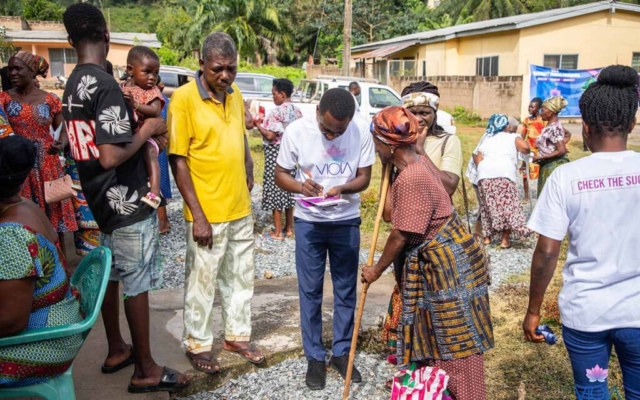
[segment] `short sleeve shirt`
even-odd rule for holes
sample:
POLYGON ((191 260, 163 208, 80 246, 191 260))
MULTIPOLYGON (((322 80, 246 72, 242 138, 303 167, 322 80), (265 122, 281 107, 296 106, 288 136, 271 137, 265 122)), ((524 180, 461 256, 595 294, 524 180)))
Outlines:
POLYGON ((131 225, 147 218, 153 210, 139 200, 148 193, 148 176, 141 151, 136 152, 133 156, 117 167, 109 170, 104 169, 99 162, 101 145, 123 145, 131 142, 136 126, 134 114, 125 102, 121 89, 115 80, 103 67, 93 64, 83 64, 76 66, 69 78, 63 97, 63 117, 66 123, 71 153, 77 165, 83 192, 100 230, 108 234, 117 229, 131 225))
MULTIPOLYGON (((223 223, 246 217, 251 214, 251 199, 246 180, 245 157, 245 133, 244 104, 241 92, 234 83, 225 95, 224 104, 209 95, 201 81, 199 72, 194 80, 179 88, 172 95, 169 107, 168 118, 169 139, 168 154, 185 158, 193 183, 195 193, 209 223, 223 223)), ((183 211, 186 221, 193 221, 193 216, 185 201, 183 211)))
POLYGON ((560 121, 556 121, 556 122, 549 124, 543 129, 541 134, 536 140, 536 144, 540 154, 545 155, 549 154, 555 151, 557 148, 556 144, 564 139, 564 129, 560 121))
POLYGON ((640 328, 640 270, 637 263, 640 258, 640 237, 637 233, 640 225, 640 214, 637 210, 640 199, 640 154, 633 151, 599 152, 556 168, 547 180, 528 223, 528 227, 539 234, 560 242, 568 235, 569 247, 563 273, 563 285, 558 301, 563 326, 585 332, 599 332, 620 328, 640 328))
POLYGON ((462 157, 461 143, 459 139, 456 135, 450 135, 448 134, 441 137, 431 136, 427 137, 425 144, 425 151, 427 155, 439 170, 449 172, 455 174, 456 176, 460 176, 462 169, 463 155, 462 157))
POLYGON ((263 123, 263 127, 268 130, 277 134, 275 139, 270 141, 263 139, 263 143, 274 145, 280 144, 282 136, 287 126, 292 122, 302 117, 302 113, 299 108, 290 102, 286 102, 275 108, 268 114, 263 123))
POLYGON ((419 161, 411 164, 399 174, 392 186, 392 210, 391 219, 393 228, 409 234, 409 245, 418 245, 434 238, 438 232, 451 216, 453 212, 453 208, 450 197, 446 191, 438 174, 438 170, 428 157, 422 156, 419 161))
MULTIPOLYGON (((372 166, 376 160, 372 136, 369 130, 369 124, 360 118, 353 118, 344 134, 332 140, 327 140, 321 132, 315 115, 296 120, 288 126, 284 134, 277 159, 277 164, 287 170, 296 170, 295 179, 299 182, 304 182, 310 174, 312 179, 323 187, 325 191, 337 186, 343 185, 355 179, 358 169, 372 166)), ((340 197, 349 202, 325 210, 315 207, 309 207, 299 206, 295 208, 295 217, 311 222, 344 221, 360 217, 360 194, 344 194, 340 197)), ((294 198, 301 198, 302 194, 295 194, 294 198)))

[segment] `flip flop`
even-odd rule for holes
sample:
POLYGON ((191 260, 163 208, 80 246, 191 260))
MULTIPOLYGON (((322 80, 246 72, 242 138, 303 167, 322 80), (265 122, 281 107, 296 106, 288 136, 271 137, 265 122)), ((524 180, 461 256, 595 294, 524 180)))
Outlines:
POLYGON ((186 355, 190 363, 195 370, 202 372, 206 374, 213 375, 220 373, 220 366, 217 359, 212 355, 214 354, 210 352, 211 356, 208 360, 204 357, 196 357, 201 354, 194 354, 186 351, 186 355), (198 364, 196 360, 208 361, 212 369, 207 369, 198 364), (216 366, 219 369, 215 369, 216 366))
POLYGON ((504 250, 509 249, 513 246, 510 244, 507 246, 500 245, 500 248, 504 250))
POLYGON ((271 233, 267 232, 265 232, 262 236, 267 239, 269 239, 275 241, 282 241, 284 240, 284 236, 283 238, 277 238, 272 236, 271 233))
POLYGON ((178 380, 180 373, 177 371, 165 366, 159 383, 156 385, 138 386, 129 384, 128 388, 128 392, 134 394, 157 392, 161 391, 172 392, 185 388, 192 382, 190 377, 185 383, 179 383, 178 380))
POLYGON ((100 371, 104 374, 112 374, 117 372, 135 363, 135 359, 132 346, 129 346, 130 350, 130 355, 124 360, 117 364, 113 366, 107 366, 103 364, 100 371))
POLYGON ((258 365, 265 361, 265 358, 263 354, 261 358, 261 359, 257 361, 250 357, 242 353, 249 352, 255 352, 257 349, 255 345, 254 344, 250 344, 249 346, 234 350, 232 349, 227 349, 223 347, 223 350, 227 351, 231 353, 234 353, 240 356, 251 363, 255 365, 258 365))

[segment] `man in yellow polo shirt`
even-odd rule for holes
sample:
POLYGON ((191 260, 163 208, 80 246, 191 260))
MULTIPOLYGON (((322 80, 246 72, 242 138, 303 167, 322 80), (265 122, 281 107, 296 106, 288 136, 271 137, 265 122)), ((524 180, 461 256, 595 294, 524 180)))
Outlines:
POLYGON ((211 374, 219 372, 219 365, 212 352, 213 334, 213 304, 216 281, 221 294, 222 314, 225 337, 222 348, 236 353, 253 363, 261 363, 264 359, 260 351, 250 344, 251 326, 250 302, 253 295, 254 261, 254 243, 250 191, 253 185, 253 166, 245 133, 244 105, 241 93, 233 83, 237 72, 237 51, 232 38, 223 33, 213 33, 206 38, 203 45, 200 67, 195 80, 176 90, 171 99, 168 118, 169 132, 169 156, 176 182, 184 200, 184 216, 187 222, 187 240, 183 345, 188 349, 186 354, 195 370, 211 374))

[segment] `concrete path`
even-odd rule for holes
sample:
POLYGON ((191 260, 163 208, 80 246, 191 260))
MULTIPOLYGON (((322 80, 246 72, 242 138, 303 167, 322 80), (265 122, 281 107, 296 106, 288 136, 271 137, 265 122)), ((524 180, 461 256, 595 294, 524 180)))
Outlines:
MULTIPOLYGON (((183 302, 183 291, 179 289, 166 289, 152 292, 150 296, 151 340, 154 357, 159 364, 169 366, 180 371, 189 371, 195 375, 194 381, 189 388, 179 394, 188 395, 214 388, 226 381, 257 368, 237 356, 221 350, 222 333, 220 303, 216 293, 214 325, 217 339, 214 350, 221 363, 222 373, 212 377, 193 371, 179 343, 182 334, 183 302)), ((303 356, 299 322, 299 309, 297 280, 294 276, 271 280, 260 280, 255 282, 255 294, 252 302, 253 340, 262 348, 267 360, 264 367, 273 365, 287 358, 303 356)), ((106 355, 107 347, 102 320, 100 317, 74 362, 73 371, 77 400, 125 400, 129 399, 144 400, 169 399, 168 393, 162 393, 130 395, 126 390, 132 371, 131 367, 112 375, 100 374, 100 367, 106 355)), ((385 275, 368 290, 363 322, 363 331, 378 325, 387 311, 388 303, 395 282, 392 275, 385 275)), ((331 339, 331 322, 333 298, 330 275, 327 271, 324 288, 323 331, 327 344, 331 339)), ((121 307, 120 321, 123 334, 129 343, 129 333, 124 312, 121 307)), ((360 297, 361 286, 358 282, 358 302, 360 297)), ((69 262, 74 265, 78 259, 74 259, 69 262)))

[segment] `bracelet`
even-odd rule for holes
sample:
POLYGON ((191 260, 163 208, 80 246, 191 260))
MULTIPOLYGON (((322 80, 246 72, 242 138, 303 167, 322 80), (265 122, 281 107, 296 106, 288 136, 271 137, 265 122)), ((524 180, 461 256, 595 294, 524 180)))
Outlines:
POLYGON ((304 182, 301 182, 301 194, 303 194, 304 186, 304 182))
POLYGON ((140 105, 140 103, 138 100, 136 103, 136 108, 135 106, 134 111, 137 111, 140 105))

